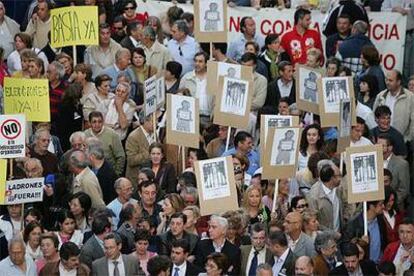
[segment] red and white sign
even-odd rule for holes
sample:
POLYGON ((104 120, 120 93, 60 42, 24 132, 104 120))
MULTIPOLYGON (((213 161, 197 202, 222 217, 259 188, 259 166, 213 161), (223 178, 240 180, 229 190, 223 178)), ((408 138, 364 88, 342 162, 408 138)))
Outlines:
MULTIPOLYGON (((369 37, 378 50, 381 56, 381 64, 386 71, 394 69, 402 70, 403 66, 404 51, 407 17, 398 13, 386 12, 369 12, 370 26, 369 37)), ((258 10, 254 8, 244 7, 238 7, 234 8, 228 8, 228 24, 229 28, 228 43, 239 36, 241 18, 245 16, 252 16, 256 22, 256 26, 257 32, 265 36, 271 33, 282 34, 289 30, 293 27, 294 13, 295 9, 286 9, 280 10, 276 8, 266 8, 258 10)), ((166 2, 150 1, 143 2, 139 0, 137 10, 138 13, 145 13, 145 16, 154 15, 164 19, 167 9, 174 4, 166 2)), ((312 28, 322 30, 323 22, 327 14, 324 14, 319 11, 312 11, 312 28)), ((193 12, 193 5, 177 5, 187 12, 193 12)), ((325 43, 326 37, 322 35, 323 48, 325 49, 325 43)))
POLYGON ((26 120, 24 115, 18 114, 20 115, 0 115, 0 158, 10 158, 25 157, 25 147, 26 125, 26 120))

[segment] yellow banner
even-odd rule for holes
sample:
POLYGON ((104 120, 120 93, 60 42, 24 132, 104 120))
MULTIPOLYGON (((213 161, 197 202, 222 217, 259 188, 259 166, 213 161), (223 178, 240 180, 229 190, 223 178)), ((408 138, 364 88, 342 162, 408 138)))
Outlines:
POLYGON ((7 160, 3 159, 0 159, 0 204, 3 204, 5 200, 6 190, 6 183, 7 165, 7 160))
POLYGON ((25 114, 27 121, 40 122, 50 122, 49 86, 47 79, 31 79, 9 78, 5 78, 4 83, 4 106, 5 114, 25 114))
POLYGON ((98 6, 74 6, 72 7, 66 7, 51 10, 51 17, 52 21, 51 28, 51 46, 57 48, 74 45, 98 45, 99 36, 98 17, 98 6))

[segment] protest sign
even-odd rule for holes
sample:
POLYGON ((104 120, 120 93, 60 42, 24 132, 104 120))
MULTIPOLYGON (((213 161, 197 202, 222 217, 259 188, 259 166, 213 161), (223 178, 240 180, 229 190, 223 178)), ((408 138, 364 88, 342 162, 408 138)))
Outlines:
POLYGON ((237 128, 247 128, 249 121, 249 117, 253 93, 253 80, 242 80, 235 78, 226 77, 219 77, 219 89, 215 98, 214 115, 213 119, 215 124, 234 127, 237 128))
POLYGON ((168 94, 167 97, 167 127, 166 138, 167 144, 172 144, 186 147, 199 148, 199 101, 193 97, 168 94))
POLYGON ((346 150, 346 164, 348 181, 346 181, 348 188, 348 203, 355 203, 367 201, 382 200, 384 199, 384 192, 383 155, 383 150, 381 145, 373 145, 369 146, 348 147, 346 150))
POLYGON ((349 148, 351 141, 352 121, 356 121, 355 112, 353 108, 354 106, 352 103, 355 101, 351 98, 352 99, 340 100, 340 112, 338 113, 339 117, 338 139, 337 146, 337 152, 341 153, 345 151, 348 146, 349 148))
POLYGON ((0 191, 0 204, 5 205, 18 204, 25 203, 38 202, 43 200, 43 194, 44 178, 25 178, 27 179, 22 179, 10 181, 6 181, 4 186, 0 191))
MULTIPOLYGON (((395 12, 370 12, 368 14, 370 21, 370 26, 368 35, 380 54, 381 64, 385 71, 396 69, 401 71, 403 67, 404 55, 404 46, 406 35, 406 31, 407 17, 395 12)), ((262 8, 259 10, 249 7, 240 7, 230 8, 227 9, 227 24, 228 30, 227 41, 228 43, 240 37, 240 22, 243 17, 248 16, 254 18, 256 25, 256 34, 264 36, 273 33, 280 35, 292 29, 294 25, 294 17, 295 9, 288 9, 262 8)), ((150 1, 146 1, 138 0, 139 13, 143 13, 160 17, 166 13, 171 6, 176 5, 181 8, 186 12, 194 13, 194 9, 193 5, 185 4, 174 4, 170 2, 150 1)), ((312 23, 310 28, 322 30, 323 22, 327 14, 314 9, 312 12, 312 23)), ((324 46, 326 38, 322 34, 322 41, 324 46)))
POLYGON ((227 42, 227 1, 221 0, 204 0, 202 1, 194 1, 194 35, 198 42, 227 42))
POLYGON ((156 96, 157 104, 157 108, 160 108, 164 106, 165 102, 165 80, 164 76, 159 76, 156 81, 157 91, 157 98, 156 96))
POLYGON ((316 69, 312 68, 302 65, 298 65, 297 68, 295 81, 296 89, 296 101, 298 109, 316 114, 319 114, 319 102, 317 82, 322 76, 321 70, 316 69))
POLYGON ((26 125, 25 115, 0 115, 0 158, 10 158, 25 157, 25 147, 26 125))
POLYGON ((49 87, 47 79, 24 79, 24 81, 19 78, 7 78, 4 79, 4 106, 5 114, 25 114, 27 121, 40 122, 50 122, 49 87))
POLYGON ((144 81, 144 108, 145 116, 149 116, 157 110, 157 83, 156 76, 154 76, 144 81))
POLYGON ((238 209, 237 191, 232 160, 230 156, 226 157, 223 157, 199 161, 194 162, 194 166, 197 182, 199 185, 198 194, 199 192, 200 211, 202 216, 225 212, 225 211, 238 209))
POLYGON ((0 159, 0 203, 3 202, 4 202, 5 191, 5 187, 7 176, 7 160, 5 159, 0 159))
POLYGON ((264 154, 263 172, 262 175, 263 179, 275 179, 290 178, 295 176, 297 166, 299 150, 299 146, 301 135, 301 131, 299 127, 284 127, 282 128, 270 128, 266 140, 266 150, 264 154))
POLYGON ((74 6, 70 7, 66 7, 51 10, 51 31, 50 29, 51 39, 50 43, 52 47, 57 48, 73 45, 98 45, 99 41, 98 7, 94 6, 74 6))

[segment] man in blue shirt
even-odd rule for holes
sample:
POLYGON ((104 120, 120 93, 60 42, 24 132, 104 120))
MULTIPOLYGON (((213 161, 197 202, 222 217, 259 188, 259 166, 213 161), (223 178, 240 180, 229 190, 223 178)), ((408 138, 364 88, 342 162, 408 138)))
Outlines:
POLYGON ((239 131, 236 135, 234 139, 234 147, 228 150, 222 154, 223 157, 239 153, 247 157, 249 161, 249 166, 247 172, 248 175, 253 175, 256 170, 260 167, 260 154, 253 149, 253 141, 252 137, 248 132, 244 131, 239 131))
POLYGON ((23 240, 19 238, 13 238, 9 244, 9 256, 0 262, 0 275, 3 276, 9 275, 18 276, 37 276, 35 263, 33 261, 30 257, 26 255, 26 247, 23 240))

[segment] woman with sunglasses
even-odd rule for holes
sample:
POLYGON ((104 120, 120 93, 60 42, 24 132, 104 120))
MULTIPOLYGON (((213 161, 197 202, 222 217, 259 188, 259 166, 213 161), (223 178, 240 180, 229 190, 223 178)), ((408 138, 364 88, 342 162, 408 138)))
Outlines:
POLYGON ((125 19, 127 22, 127 24, 131 23, 135 21, 142 22, 143 20, 142 15, 140 15, 136 13, 137 5, 135 1, 133 0, 128 0, 124 2, 123 8, 122 15, 125 19))
POLYGON ((296 196, 292 198, 291 201, 290 208, 291 206, 291 211, 294 211, 298 212, 303 213, 303 212, 308 206, 307 202, 306 201, 305 197, 301 196, 296 196))

